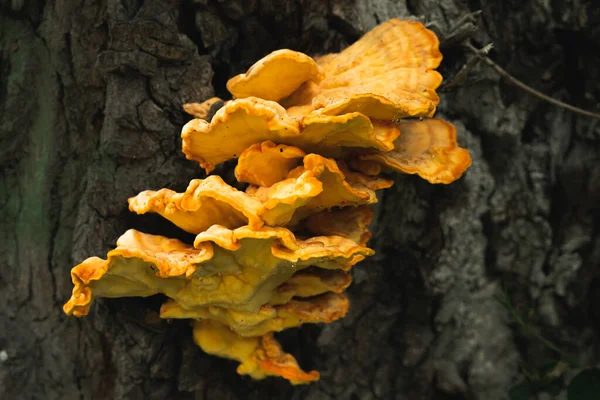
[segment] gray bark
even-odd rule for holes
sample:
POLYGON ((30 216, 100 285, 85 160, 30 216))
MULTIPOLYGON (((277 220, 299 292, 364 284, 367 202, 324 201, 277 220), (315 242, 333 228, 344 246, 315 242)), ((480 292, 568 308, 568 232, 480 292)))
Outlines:
MULTIPOLYGON (((184 189, 190 179, 203 176, 198 166, 186 160, 180 150, 179 128, 187 121, 180 104, 225 94, 224 81, 273 49, 290 48, 313 54, 338 51, 378 23, 393 17, 422 17, 442 37, 444 60, 440 70, 447 79, 454 75, 470 56, 457 42, 466 31, 478 46, 494 42, 493 58, 515 76, 549 95, 588 109, 598 109, 600 95, 600 7, 584 0, 461 1, 457 0, 205 0, 187 1, 145 0, 73 1, 1 0, 0 13, 0 305, 0 399, 301 399, 503 399, 511 385, 522 378, 518 361, 535 366, 559 358, 535 340, 521 334, 494 296, 502 285, 545 335, 584 365, 597 365, 600 316, 597 310, 600 264, 600 124, 549 104, 506 84, 485 66, 478 66, 458 88, 443 92, 438 114, 457 124, 460 144, 472 151, 473 165, 461 180, 449 186, 432 186, 414 176, 395 176, 396 184, 381 196, 371 244, 378 254, 357 267, 350 291, 351 311, 345 319, 327 326, 308 326, 279 334, 285 349, 296 356, 302 367, 321 371, 321 382, 304 387, 292 387, 278 378, 257 382, 235 375, 235 363, 206 355, 192 343, 190 326, 184 321, 169 322, 158 319, 159 298, 98 300, 86 318, 65 317, 60 306, 71 296, 70 268, 91 255, 103 256, 127 228, 189 239, 160 218, 130 215, 125 199, 145 189, 184 189), (459 24, 462 17, 481 8, 474 25, 459 24)), ((216 171, 231 177, 231 164, 216 171)))

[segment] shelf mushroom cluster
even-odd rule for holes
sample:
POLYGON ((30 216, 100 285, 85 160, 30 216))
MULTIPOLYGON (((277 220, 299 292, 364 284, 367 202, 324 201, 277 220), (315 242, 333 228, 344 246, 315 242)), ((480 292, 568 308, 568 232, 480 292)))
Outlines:
POLYGON ((450 183, 459 178, 472 162, 468 152, 457 145, 455 128, 449 123, 432 117, 439 101, 435 91, 443 78, 434 70, 442 60, 437 37, 420 23, 394 19, 379 25, 341 53, 314 58, 291 50, 277 50, 254 64, 248 71, 229 80, 227 87, 235 99, 226 102, 208 122, 208 112, 220 99, 185 105, 183 109, 196 117, 182 129, 183 153, 210 173, 218 163, 237 158, 236 180, 249 184, 244 192, 233 188, 216 175, 192 180, 184 194, 167 189, 145 191, 129 199, 130 210, 139 214, 157 213, 196 237, 192 245, 168 238, 130 230, 118 239, 116 248, 108 253, 107 260, 92 256, 70 271, 75 289, 63 309, 68 315, 85 316, 94 297, 150 296, 161 292, 170 299, 160 309, 161 318, 192 318, 194 341, 207 353, 240 361, 238 372, 259 379, 271 375, 280 376, 295 384, 318 380, 318 371, 304 372, 291 354, 284 353, 272 333, 307 323, 328 323, 343 317, 350 306, 344 292, 351 282, 350 268, 375 252, 365 246, 371 235, 367 227, 374 216, 368 205, 378 202, 375 191, 391 187, 392 181, 379 175, 386 170, 418 175, 432 183, 450 183))

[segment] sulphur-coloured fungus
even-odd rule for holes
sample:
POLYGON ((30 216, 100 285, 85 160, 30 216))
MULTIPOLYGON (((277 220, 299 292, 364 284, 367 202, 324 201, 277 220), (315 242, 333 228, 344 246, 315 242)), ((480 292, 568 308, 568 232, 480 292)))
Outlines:
POLYGON ((317 371, 304 372, 299 366, 294 357, 284 352, 279 344, 273 337, 272 332, 261 337, 242 337, 232 331, 225 325, 213 320, 201 319, 194 322, 193 332, 194 340, 199 347, 206 353, 239 361, 240 365, 236 371, 241 375, 249 375, 255 379, 263 379, 268 376, 279 376, 286 379, 293 384, 303 384, 318 380, 320 376, 317 371))
POLYGON ((394 143, 394 150, 387 152, 367 152, 358 157, 362 160, 369 160, 376 161, 391 169, 410 174, 416 174, 432 183, 450 183, 458 179, 471 164, 471 158, 467 150, 458 146, 455 126, 438 118, 419 120, 404 120, 397 122, 402 133, 394 143))
POLYGON ((344 148, 373 148, 386 151, 393 149, 393 142, 401 132, 394 124, 385 121, 371 120, 360 112, 356 112, 337 116, 319 115, 311 115, 300 119, 291 117, 282 106, 272 101, 251 97, 231 101, 218 110, 210 122, 200 119, 191 120, 183 128, 182 133, 183 151, 188 159, 197 161, 209 174, 218 163, 237 158, 254 144, 266 141, 300 147, 303 151, 317 153, 327 156, 339 156, 344 148))
POLYGON ((328 269, 349 270, 356 262, 358 256, 370 256, 373 251, 348 239, 336 236, 318 236, 303 240, 297 239, 292 232, 285 228, 263 227, 255 231, 246 226, 233 230, 217 225, 213 226, 197 236, 193 247, 174 239, 129 230, 117 242, 117 248, 109 252, 106 260, 95 257, 90 258, 72 269, 71 274, 74 285, 73 294, 63 309, 69 314, 86 315, 93 297, 116 297, 147 296, 162 293, 187 309, 209 306, 226 307, 241 311, 255 311, 270 300, 276 290, 296 272, 310 266, 328 269))
POLYGON ((261 207, 261 203, 257 200, 238 190, 228 185, 218 175, 212 175, 203 180, 199 179, 192 180, 184 193, 178 193, 166 188, 156 191, 148 190, 140 193, 136 196, 128 199, 130 211, 140 214, 151 212, 159 214, 187 232, 198 234, 216 224, 225 226, 229 228, 236 228, 247 224, 255 228, 262 226, 263 222, 257 215, 261 207))
POLYGON ((373 211, 367 206, 359 207, 348 207, 330 210, 314 214, 308 217, 305 222, 305 226, 311 233, 319 236, 323 235, 327 236, 332 235, 339 236, 350 239, 359 244, 364 246, 372 236, 367 226, 372 222, 374 215, 373 211))
POLYGON ((193 309, 186 309, 173 300, 167 302, 161 308, 161 318, 208 319, 215 320, 227 326, 233 331, 243 337, 252 337, 261 336, 270 332, 279 332, 285 329, 301 326, 306 323, 328 323, 339 319, 346 315, 349 307, 348 298, 343 294, 328 293, 305 299, 291 299, 283 305, 265 305, 253 312, 233 310, 229 308, 212 306, 208 307, 197 307, 193 309))
POLYGON ((306 270, 296 273, 284 283, 279 286, 269 302, 270 305, 275 305, 286 304, 295 297, 301 298, 315 296, 328 292, 341 293, 352 283, 352 275, 347 272, 339 270, 329 270, 313 268, 312 270, 306 270))
POLYGON ((317 371, 304 372, 292 355, 285 353, 272 334, 307 323, 330 323, 345 316, 351 304, 345 291, 352 282, 351 267, 375 253, 366 246, 371 234, 368 227, 375 215, 369 206, 377 202, 376 191, 390 187, 393 181, 379 174, 392 171, 415 174, 432 183, 448 184, 459 178, 472 163, 468 151, 458 146, 454 125, 432 117, 439 101, 436 91, 442 76, 435 70, 442 60, 437 37, 420 23, 393 19, 374 28, 359 40, 338 54, 327 54, 314 59, 305 54, 285 49, 273 52, 254 64, 248 71, 229 80, 227 87, 235 98, 224 102, 218 98, 183 105, 186 112, 195 117, 182 128, 182 149, 187 159, 196 161, 208 173, 227 160, 238 159, 235 175, 237 181, 249 184, 244 190, 235 189, 217 175, 192 180, 183 194, 167 189, 147 190, 129 199, 129 210, 138 214, 157 213, 196 237, 193 244, 130 230, 120 237, 105 259, 90 257, 72 269, 73 293, 63 308, 66 314, 87 315, 93 298, 164 295, 169 299, 161 306, 160 317, 193 319, 193 339, 205 353, 239 361, 238 373, 258 379, 277 375, 296 385, 320 379, 317 371))
POLYGON ((317 81, 321 79, 323 74, 322 70, 312 58, 302 53, 286 49, 282 49, 271 53, 251 66, 246 73, 235 76, 227 82, 227 88, 236 98, 253 97, 277 101, 291 94, 303 83, 307 81, 317 81))
POLYGON ((299 165, 306 153, 298 147, 280 144, 276 144, 271 141, 266 141, 261 143, 257 143, 251 146, 240 155, 235 171, 235 175, 238 182, 243 182, 255 185, 268 187, 287 178, 289 172, 299 165))
POLYGON ((376 190, 388 188, 392 185, 393 181, 377 177, 366 177, 347 170, 332 159, 328 159, 316 154, 309 154, 303 158, 303 165, 289 172, 288 178, 270 187, 261 187, 251 186, 245 191, 264 203, 259 215, 267 225, 282 225, 290 223, 294 225, 299 221, 314 213, 335 207, 356 206, 377 203, 376 190))
MULTIPOLYGON (((285 225, 291 222, 296 223, 312 213, 337 206, 371 204, 378 201, 374 191, 390 187, 393 181, 379 177, 367 177, 350 171, 338 165, 335 160, 325 158, 316 154, 309 154, 302 158, 303 165, 287 171, 289 166, 275 161, 271 168, 265 170, 265 165, 256 157, 252 156, 253 149, 248 157, 243 157, 243 166, 237 172, 250 180, 271 181, 274 176, 282 176, 283 172, 287 172, 285 178, 271 186, 250 186, 242 192, 226 184, 220 177, 213 175, 203 180, 193 180, 184 193, 177 193, 168 189, 162 189, 158 191, 145 191, 129 199, 130 210, 139 214, 150 212, 158 213, 189 233, 199 234, 214 225, 222 225, 232 229, 246 224, 257 230, 261 225, 280 226, 285 225)), ((292 154, 302 154, 298 148, 288 147, 284 150, 292 154)), ((278 147, 282 155, 285 147, 278 147)), ((276 159, 273 155, 269 160, 276 159)))
POLYGON ((408 117, 432 116, 439 101, 435 89, 441 84, 442 76, 433 70, 440 64, 442 58, 437 37, 420 23, 393 19, 380 25, 369 32, 355 43, 338 54, 320 58, 319 65, 324 69, 325 78, 318 83, 308 82, 281 103, 286 107, 304 107, 304 113, 312 109, 322 114, 335 115, 359 111, 372 118, 392 120, 408 117))
POLYGON ((212 107, 216 104, 222 101, 219 97, 213 97, 201 103, 187 103, 182 106, 185 112, 197 118, 206 119, 208 116, 212 107))

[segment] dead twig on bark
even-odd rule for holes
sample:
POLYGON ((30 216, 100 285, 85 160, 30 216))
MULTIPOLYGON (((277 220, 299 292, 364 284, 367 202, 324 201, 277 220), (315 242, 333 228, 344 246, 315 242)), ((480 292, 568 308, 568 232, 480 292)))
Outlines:
MULTIPOLYGON (((600 119, 600 114, 585 110, 556 99, 542 93, 519 80, 506 71, 490 58, 487 55, 490 45, 486 46, 482 49, 478 49, 469 43, 465 43, 465 46, 475 54, 475 57, 483 61, 497 73, 510 83, 519 88, 545 101, 555 105, 569 110, 575 113, 596 119, 600 119)), ((471 59, 457 75, 453 80, 454 82, 461 74, 465 75, 467 71, 462 72, 469 66, 471 59)))

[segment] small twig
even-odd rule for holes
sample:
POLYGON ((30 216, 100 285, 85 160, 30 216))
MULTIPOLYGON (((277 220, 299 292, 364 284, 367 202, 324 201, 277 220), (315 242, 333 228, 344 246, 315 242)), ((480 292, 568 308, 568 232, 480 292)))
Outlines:
POLYGON ((464 44, 487 64, 510 83, 531 94, 545 101, 555 105, 569 110, 575 113, 596 119, 600 119, 600 114, 588 111, 571 105, 548 96, 532 88, 521 81, 514 77, 497 64, 484 53, 473 46, 469 43, 464 44))
POLYGON ((463 83, 469 71, 471 71, 478 63, 478 62, 482 60, 478 57, 474 56, 469 59, 465 65, 460 69, 450 81, 444 82, 440 88, 440 90, 444 90, 444 91, 459 85, 463 83))
MULTIPOLYGON (((442 90, 447 90, 458 85, 462 84, 465 80, 469 72, 477 65, 481 58, 477 56, 472 56, 467 62, 451 80, 444 84, 439 88, 442 90)), ((481 53, 486 54, 493 48, 493 44, 489 44, 478 51, 481 53)))
POLYGON ((446 49, 464 41, 466 39, 473 36, 478 29, 477 26, 477 20, 482 11, 479 10, 465 15, 447 32, 440 38, 440 49, 446 49))

